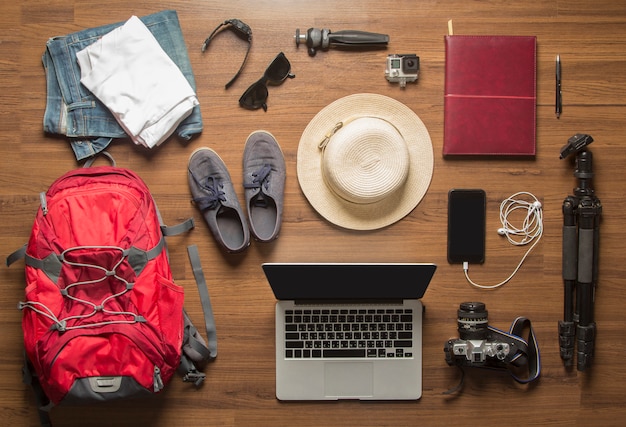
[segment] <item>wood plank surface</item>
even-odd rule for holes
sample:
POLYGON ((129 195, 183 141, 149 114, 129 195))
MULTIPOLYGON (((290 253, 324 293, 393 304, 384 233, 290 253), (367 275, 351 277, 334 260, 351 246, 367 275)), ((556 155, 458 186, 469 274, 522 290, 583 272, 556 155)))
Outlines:
MULTIPOLYGON (((357 426, 392 426, 469 424, 546 425, 624 425, 626 396, 624 317, 626 186, 626 2, 605 0, 447 1, 380 0, 303 2, 279 0, 181 1, 16 0, 0 4, 0 247, 4 256, 27 241, 41 193, 63 172, 79 167, 66 138, 43 133, 42 121, 46 100, 46 84, 41 59, 48 38, 169 9, 177 10, 195 76, 205 129, 202 134, 186 143, 174 137, 153 151, 138 147, 127 140, 115 141, 109 149, 119 165, 136 171, 150 187, 167 224, 194 216, 198 227, 188 235, 168 238, 174 277, 186 290, 186 308, 197 325, 202 325, 202 314, 185 246, 197 244, 208 281, 218 330, 219 356, 207 369, 207 382, 199 390, 176 379, 155 399, 80 407, 59 407, 52 410, 54 426, 357 426), (419 402, 281 402, 275 399, 274 336, 274 298, 261 270, 262 262, 435 262, 439 267, 424 298, 423 395, 419 402), (348 231, 326 222, 310 205, 297 184, 296 157, 300 136, 311 119, 324 107, 342 96, 366 92, 385 94, 409 106, 428 127, 434 150, 434 174, 426 196, 408 217, 384 229, 366 232, 348 231), (537 35, 537 156, 532 159, 447 159, 442 157, 443 129, 444 37, 452 18, 455 34, 537 35), (287 168, 284 218, 279 239, 270 244, 253 243, 244 254, 226 255, 219 249, 191 201, 187 181, 187 162, 191 151, 206 145, 217 151, 227 164, 241 198, 242 149, 249 133, 262 129, 271 132, 284 150, 287 168), (593 136, 594 188, 603 205, 595 314, 598 325, 594 365, 584 373, 565 368, 559 356, 557 323, 563 316, 563 288, 561 275, 562 203, 577 184, 571 159, 559 160, 559 150, 575 132, 593 136), (496 234, 500 200, 518 191, 532 192, 543 202, 545 235, 511 282, 496 291, 476 290, 466 282, 460 265, 449 265, 446 258, 447 191, 456 187, 479 187, 488 192, 486 262, 470 269, 473 280, 494 284, 510 274, 526 250, 511 246, 496 234), (533 321, 542 356, 542 378, 530 385, 519 385, 504 373, 468 369, 462 393, 450 396, 442 394, 459 382, 459 372, 446 364, 442 348, 447 339, 457 336, 456 313, 459 303, 470 299, 486 302, 491 325, 505 330, 518 315, 533 321), (362 30, 390 34, 388 49, 354 52, 332 49, 310 57, 302 46, 297 49, 293 39, 296 27, 362 30), (268 112, 240 109, 237 100, 280 50, 286 54, 297 78, 269 87, 268 112), (245 53, 245 43, 229 32, 219 34, 205 53, 200 52, 203 41, 218 24, 228 18, 240 18, 253 29, 251 53, 239 79, 228 91, 223 86, 238 69, 245 53), (417 53, 422 61, 419 81, 402 89, 383 78, 388 53, 417 53), (554 112, 556 54, 561 56, 563 71, 563 113, 557 121, 554 112)), ((23 261, 0 269, 0 325, 0 426, 38 426, 33 394, 21 381, 22 350, 21 312, 16 308, 24 293, 23 261)))

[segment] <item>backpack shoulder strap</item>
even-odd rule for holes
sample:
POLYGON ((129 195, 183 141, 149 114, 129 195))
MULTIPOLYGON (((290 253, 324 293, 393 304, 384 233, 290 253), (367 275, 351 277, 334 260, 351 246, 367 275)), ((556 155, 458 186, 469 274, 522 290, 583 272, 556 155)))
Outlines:
POLYGON ((37 405, 38 413, 41 427, 52 427, 50 412, 54 405, 46 395, 42 387, 38 377, 25 353, 24 356, 24 364, 22 369, 23 379, 23 383, 31 386, 34 392, 37 405))
POLYGON ((26 244, 25 244, 19 248, 9 255, 7 256, 6 263, 7 267, 8 267, 13 264, 17 260, 25 258, 26 248, 26 244))
POLYGON ((211 304, 206 282, 200 261, 198 250, 196 245, 188 246, 188 252, 199 293, 205 321, 205 327, 208 339, 208 345, 204 340, 201 335, 193 324, 186 312, 184 312, 185 326, 185 333, 179 371, 185 382, 194 382, 196 386, 200 385, 207 376, 203 373, 198 371, 196 365, 203 364, 206 362, 214 360, 217 356, 217 343, 216 328, 211 304))
POLYGON ((208 348, 210 352, 209 359, 215 359, 217 356, 217 343, 216 328, 206 280, 203 272, 197 247, 195 244, 188 247, 188 252, 194 275, 197 284, 205 319, 205 325, 208 341, 208 348))
POLYGON ((161 230, 164 236, 171 236, 181 234, 194 228, 195 227, 194 218, 189 218, 185 221, 172 226, 161 225, 161 230))

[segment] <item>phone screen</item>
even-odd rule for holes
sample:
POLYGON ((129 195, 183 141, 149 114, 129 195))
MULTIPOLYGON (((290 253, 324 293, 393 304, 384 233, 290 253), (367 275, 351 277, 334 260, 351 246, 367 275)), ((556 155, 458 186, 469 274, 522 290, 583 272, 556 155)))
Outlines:
POLYGON ((453 263, 483 263, 485 255, 485 239, 486 195, 483 189, 451 189, 448 196, 448 262, 453 263))

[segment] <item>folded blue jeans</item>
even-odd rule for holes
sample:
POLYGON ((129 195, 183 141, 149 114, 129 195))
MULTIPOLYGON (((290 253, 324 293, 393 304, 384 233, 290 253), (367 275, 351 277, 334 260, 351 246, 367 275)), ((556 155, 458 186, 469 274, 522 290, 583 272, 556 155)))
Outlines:
MULTIPOLYGON (((80 31, 64 36, 54 37, 48 40, 42 59, 46 75, 47 97, 43 123, 45 132, 64 135, 68 137, 77 160, 88 158, 104 150, 114 138, 127 138, 127 135, 107 107, 102 103, 85 87, 80 82, 80 68, 76 59, 76 53, 96 41, 101 37, 125 22, 120 22, 80 31)), ((155 37, 163 49, 179 68, 193 89, 196 90, 195 80, 176 11, 167 10, 140 18, 155 37)), ((191 113, 176 129, 176 135, 188 141, 192 136, 202 132, 203 126, 200 107, 196 106, 191 113)))

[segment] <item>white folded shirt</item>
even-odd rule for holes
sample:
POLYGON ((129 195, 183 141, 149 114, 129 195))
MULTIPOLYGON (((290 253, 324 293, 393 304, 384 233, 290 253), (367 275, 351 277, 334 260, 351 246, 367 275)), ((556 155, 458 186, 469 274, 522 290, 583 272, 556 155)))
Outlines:
POLYGON ((191 114, 192 109, 199 103, 194 91, 178 67, 165 52, 152 34, 139 18, 132 16, 126 23, 110 32, 94 43, 77 53, 77 58, 81 71, 81 81, 110 111, 135 143, 151 148, 161 143, 170 136, 180 123, 191 114))

